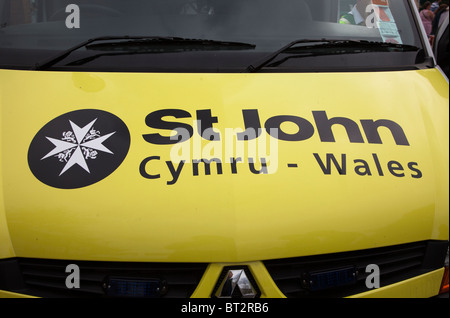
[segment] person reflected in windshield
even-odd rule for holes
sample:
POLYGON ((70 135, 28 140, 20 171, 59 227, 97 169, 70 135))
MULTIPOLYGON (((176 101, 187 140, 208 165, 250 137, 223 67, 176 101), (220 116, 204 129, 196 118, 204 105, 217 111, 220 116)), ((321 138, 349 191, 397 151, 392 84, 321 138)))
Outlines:
POLYGON ((360 25, 364 26, 368 15, 367 11, 366 13, 366 8, 371 4, 371 0, 357 0, 356 4, 353 7, 351 11, 342 16, 339 22, 341 24, 345 24, 360 25))
POLYGON ((434 18, 435 15, 434 14, 431 10, 431 2, 427 1, 424 5, 422 10, 420 12, 420 16, 427 35, 430 36, 432 31, 432 22, 434 18))

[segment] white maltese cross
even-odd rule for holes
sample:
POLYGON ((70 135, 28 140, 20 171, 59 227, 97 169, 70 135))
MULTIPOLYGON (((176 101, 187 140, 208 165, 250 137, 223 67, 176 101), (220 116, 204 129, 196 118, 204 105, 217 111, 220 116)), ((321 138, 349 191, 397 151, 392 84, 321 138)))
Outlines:
POLYGON ((75 141, 72 137, 73 142, 46 137, 46 138, 56 147, 40 160, 42 160, 57 155, 66 153, 70 150, 71 154, 69 159, 61 172, 59 176, 63 175, 68 170, 74 165, 78 165, 90 174, 89 166, 88 168, 85 156, 83 154, 83 149, 91 149, 111 154, 114 154, 102 144, 109 138, 116 133, 114 132, 104 136, 99 136, 98 138, 92 139, 92 136, 98 136, 97 132, 94 130, 95 134, 92 134, 93 126, 97 119, 96 119, 82 128, 69 120, 71 126, 75 137, 75 141))

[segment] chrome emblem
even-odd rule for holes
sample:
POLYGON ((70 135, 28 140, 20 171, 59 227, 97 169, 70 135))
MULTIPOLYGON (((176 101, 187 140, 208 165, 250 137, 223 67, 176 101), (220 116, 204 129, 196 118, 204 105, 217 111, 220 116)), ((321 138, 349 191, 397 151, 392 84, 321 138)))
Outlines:
POLYGON ((258 297, 260 293, 258 289, 253 285, 251 279, 248 277, 251 275, 248 269, 243 268, 241 269, 225 269, 221 276, 222 281, 221 281, 219 286, 213 295, 218 298, 254 298, 258 297))

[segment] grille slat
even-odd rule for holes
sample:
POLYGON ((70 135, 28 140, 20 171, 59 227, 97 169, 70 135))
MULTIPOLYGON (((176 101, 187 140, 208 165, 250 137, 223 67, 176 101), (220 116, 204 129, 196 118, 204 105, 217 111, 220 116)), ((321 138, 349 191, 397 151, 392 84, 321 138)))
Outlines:
MULTIPOLYGON (((38 272, 27 271, 23 271, 22 273, 27 280, 27 278, 32 279, 50 280, 52 279, 65 281, 65 280, 69 274, 69 273, 64 274, 66 275, 61 274, 38 272)), ((85 282, 102 283, 103 281, 100 276, 96 275, 94 275, 84 274, 81 280, 81 281, 85 282)))
POLYGON ((95 286, 87 286, 85 283, 81 282, 80 285, 81 287, 78 289, 72 289, 62 288, 62 286, 60 282, 56 282, 37 280, 29 279, 28 281, 27 279, 27 284, 34 286, 38 288, 49 290, 50 289, 57 291, 62 291, 68 293, 68 292, 75 293, 84 293, 101 295, 105 294, 102 288, 94 285, 95 286))
MULTIPOLYGON (((389 256, 389 254, 399 255, 414 250, 420 252, 417 254, 423 255, 426 244, 423 243, 413 247, 405 247, 404 251, 403 249, 394 248, 389 250, 388 252, 384 251, 377 251, 377 249, 372 253, 368 252, 368 250, 361 251, 358 257, 358 261, 363 261, 366 259, 370 259, 372 260, 378 257, 383 257, 389 256)), ((317 255, 315 256, 308 256, 302 257, 302 264, 307 265, 319 265, 325 262, 329 261, 329 255, 317 255)), ((293 258, 287 259, 269 260, 264 262, 273 266, 275 266, 278 264, 282 266, 287 266, 292 265, 294 266, 299 264, 298 259, 300 258, 293 258)), ((333 254, 333 262, 346 262, 350 260, 354 260, 355 258, 354 252, 345 252, 341 253, 333 254)), ((379 249, 385 249, 384 247, 379 249)))

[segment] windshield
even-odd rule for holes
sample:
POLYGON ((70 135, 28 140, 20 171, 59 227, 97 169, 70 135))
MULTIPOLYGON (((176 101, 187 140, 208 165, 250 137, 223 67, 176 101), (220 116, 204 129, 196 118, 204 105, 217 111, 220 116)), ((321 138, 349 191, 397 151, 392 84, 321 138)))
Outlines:
POLYGON ((402 0, 171 0, 0 0, 0 68, 15 69, 35 69, 36 65, 43 65, 49 70, 152 72, 242 72, 274 53, 278 52, 269 63, 262 63, 258 71, 282 72, 287 71, 314 71, 412 68, 424 62, 425 55, 409 0, 402 0), (297 45, 285 50, 279 50, 293 41, 298 41, 297 45))

